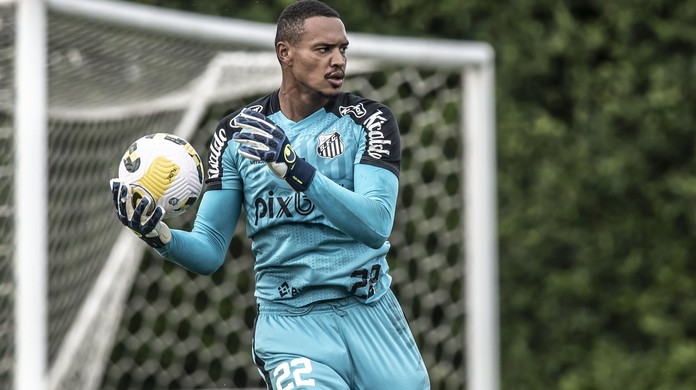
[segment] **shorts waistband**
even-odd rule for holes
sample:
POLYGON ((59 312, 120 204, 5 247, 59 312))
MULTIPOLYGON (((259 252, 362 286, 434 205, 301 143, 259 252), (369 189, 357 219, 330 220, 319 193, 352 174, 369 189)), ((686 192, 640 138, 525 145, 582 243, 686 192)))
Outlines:
POLYGON ((304 306, 296 307, 281 303, 269 301, 257 301, 257 309, 260 314, 275 314, 293 316, 297 316, 304 315, 311 312, 315 313, 330 312, 340 312, 344 309, 364 303, 359 298, 352 296, 315 302, 304 306))

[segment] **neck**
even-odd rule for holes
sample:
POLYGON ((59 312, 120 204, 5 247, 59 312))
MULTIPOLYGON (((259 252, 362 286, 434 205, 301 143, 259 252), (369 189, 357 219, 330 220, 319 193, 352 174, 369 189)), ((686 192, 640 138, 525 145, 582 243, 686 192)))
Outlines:
POLYGON ((295 89, 281 87, 279 91, 279 101, 281 110, 285 117, 295 122, 297 122, 309 116, 325 105, 330 99, 312 92, 308 93, 301 93, 295 89))

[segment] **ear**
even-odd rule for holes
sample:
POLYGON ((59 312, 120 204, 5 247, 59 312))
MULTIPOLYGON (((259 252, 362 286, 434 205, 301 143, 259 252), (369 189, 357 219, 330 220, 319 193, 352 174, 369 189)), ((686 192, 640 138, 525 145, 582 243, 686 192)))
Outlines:
POLYGON ((292 65, 292 48, 286 41, 281 41, 276 44, 276 54, 281 64, 287 66, 292 65))

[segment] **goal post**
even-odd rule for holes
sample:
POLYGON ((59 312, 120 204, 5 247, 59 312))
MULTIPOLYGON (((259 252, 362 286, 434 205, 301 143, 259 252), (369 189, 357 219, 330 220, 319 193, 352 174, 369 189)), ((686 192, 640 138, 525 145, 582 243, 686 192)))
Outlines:
POLYGON ((464 148, 463 171, 466 178, 464 192, 466 216, 464 240, 466 248, 466 267, 465 272, 467 304, 467 380, 469 389, 499 389, 499 344, 498 287, 497 216, 496 165, 494 95, 494 66, 480 66, 475 71, 471 70, 465 73, 463 118, 464 128, 464 148))
POLYGON ((15 259, 14 263, 15 299, 14 304, 15 322, 14 326, 15 332, 14 342, 15 358, 14 387, 19 390, 43 389, 46 382, 47 352, 47 268, 48 259, 47 174, 47 160, 42 157, 47 155, 47 132, 46 7, 44 0, 25 0, 16 5, 16 18, 15 83, 14 98, 16 102, 14 113, 15 130, 14 155, 14 187, 15 259))
MULTIPOLYGON (((0 61, 16 52, 18 60, 26 42, 10 40, 25 22, 13 9, 26 1, 45 6, 45 20, 33 19, 30 28, 38 32, 37 21, 46 27, 46 97, 45 114, 32 119, 46 125, 46 177, 41 184, 22 177, 19 145, 9 167, 15 169, 14 198, 0 196, 0 202, 17 217, 17 223, 0 225, 2 235, 16 238, 16 249, 0 245, 0 269, 15 269, 15 281, 2 281, 0 311, 15 310, 13 336, 20 328, 47 341, 28 346, 35 357, 43 355, 47 365, 34 365, 35 373, 24 372, 18 362, 6 364, 26 350, 0 351, 0 387, 24 390, 21 379, 28 375, 44 378, 31 389, 74 389, 259 387, 260 383, 250 356, 250 327, 254 312, 252 257, 242 227, 237 232, 223 268, 211 277, 198 277, 157 258, 115 220, 107 187, 109 177, 116 176, 117 160, 131 142, 149 131, 171 131, 189 140, 203 155, 217 120, 230 110, 278 87, 281 73, 272 49, 275 25, 182 12, 110 0, 0 0, 0 61), (20 226, 45 215, 45 259, 34 259, 37 269, 30 270, 20 249, 42 250, 20 226), (35 277, 44 261, 46 285, 34 291, 33 304, 21 303, 20 281, 35 277), (30 213, 25 213, 29 192, 43 202, 30 213), (30 318, 45 318, 45 324, 22 328, 30 318)), ((462 388, 490 390, 499 389, 494 52, 488 43, 374 35, 348 32, 351 45, 345 89, 386 103, 396 114, 402 131, 403 156, 399 199, 389 258, 395 288, 426 361, 434 388, 462 388)), ((12 72, 0 72, 0 130, 10 142, 19 141, 31 126, 22 121, 22 110, 37 111, 12 94, 3 81, 16 76, 16 88, 42 78, 35 67, 20 68, 19 61, 12 72)), ((171 223, 174 228, 190 226, 193 213, 171 223)))

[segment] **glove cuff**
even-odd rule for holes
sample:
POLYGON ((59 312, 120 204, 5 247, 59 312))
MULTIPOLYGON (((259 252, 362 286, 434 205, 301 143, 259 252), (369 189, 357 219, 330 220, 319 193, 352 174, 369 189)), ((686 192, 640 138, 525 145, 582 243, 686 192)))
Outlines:
POLYGON ((171 231, 167 225, 163 222, 159 222, 156 227, 148 234, 144 236, 140 236, 141 239, 151 247, 157 249, 163 248, 165 246, 171 241, 172 236, 171 231))
POLYGON ((284 179, 290 186, 294 190, 298 192, 304 192, 308 187, 313 179, 317 169, 303 159, 297 158, 294 164, 290 166, 284 179))

